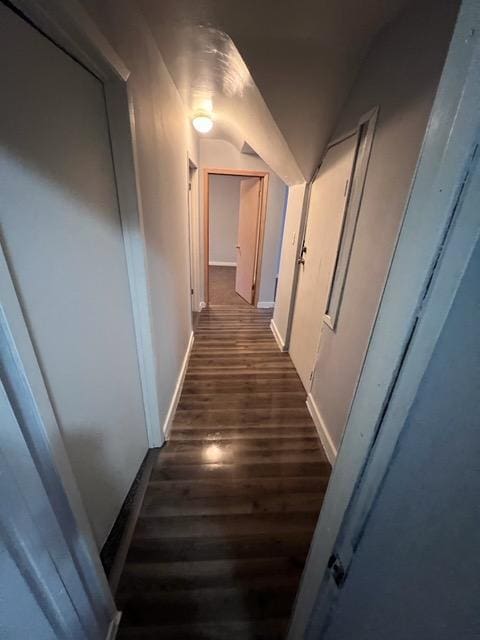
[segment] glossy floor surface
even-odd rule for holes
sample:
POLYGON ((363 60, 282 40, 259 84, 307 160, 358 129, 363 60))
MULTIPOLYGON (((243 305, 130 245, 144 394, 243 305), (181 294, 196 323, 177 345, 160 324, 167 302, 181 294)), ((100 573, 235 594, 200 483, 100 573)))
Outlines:
POLYGON ((215 640, 284 639, 290 614, 330 471, 305 404, 305 393, 288 355, 279 352, 269 328, 271 312, 251 308, 211 307, 201 313, 185 383, 168 444, 160 452, 148 488, 117 595, 117 603, 123 614, 119 638, 178 640, 215 640))

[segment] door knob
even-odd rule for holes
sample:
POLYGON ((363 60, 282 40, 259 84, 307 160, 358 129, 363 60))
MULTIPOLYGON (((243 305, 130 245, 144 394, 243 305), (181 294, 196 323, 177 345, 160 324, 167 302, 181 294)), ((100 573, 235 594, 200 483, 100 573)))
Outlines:
POLYGON ((305 246, 303 246, 301 251, 300 256, 297 260, 297 264, 301 264, 304 265, 305 263, 304 255, 307 253, 307 247, 305 246))

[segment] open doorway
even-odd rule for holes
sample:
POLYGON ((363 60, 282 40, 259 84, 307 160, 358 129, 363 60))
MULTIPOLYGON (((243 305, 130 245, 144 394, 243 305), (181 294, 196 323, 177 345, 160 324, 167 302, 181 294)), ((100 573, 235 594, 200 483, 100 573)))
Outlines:
POLYGON ((268 182, 268 173, 242 170, 216 169, 206 169, 204 193, 205 227, 205 304, 245 307, 257 306, 259 293, 259 280, 264 231, 268 182))

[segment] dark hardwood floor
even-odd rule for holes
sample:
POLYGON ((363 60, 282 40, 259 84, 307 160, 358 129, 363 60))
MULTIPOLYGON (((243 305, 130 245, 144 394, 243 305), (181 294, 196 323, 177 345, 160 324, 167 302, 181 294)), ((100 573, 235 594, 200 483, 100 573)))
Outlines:
POLYGON ((185 383, 168 444, 161 451, 153 471, 117 594, 117 605, 123 612, 119 638, 178 640, 271 640, 284 638, 298 584, 331 470, 305 405, 305 393, 288 355, 280 353, 269 330, 270 312, 251 308, 211 307, 201 313, 185 383))

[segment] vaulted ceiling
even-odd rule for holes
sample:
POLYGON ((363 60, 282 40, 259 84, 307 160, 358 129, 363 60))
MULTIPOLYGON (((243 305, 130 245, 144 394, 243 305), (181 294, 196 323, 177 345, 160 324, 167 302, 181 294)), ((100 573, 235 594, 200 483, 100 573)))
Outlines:
POLYGON ((280 155, 282 139, 295 160, 283 171, 286 181, 292 183, 311 176, 319 161, 323 149, 334 126, 336 118, 372 40, 382 27, 394 19, 409 0, 258 0, 137 0, 145 15, 166 63, 183 98, 192 112, 211 103, 216 125, 211 136, 229 139, 240 147, 246 141, 263 156, 268 153, 269 139, 280 155))

